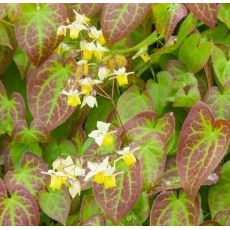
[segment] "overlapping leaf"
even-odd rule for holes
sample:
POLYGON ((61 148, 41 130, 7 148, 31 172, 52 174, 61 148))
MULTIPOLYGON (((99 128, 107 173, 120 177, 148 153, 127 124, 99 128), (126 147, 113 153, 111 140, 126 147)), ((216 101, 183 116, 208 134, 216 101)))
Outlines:
POLYGON ((211 54, 212 59, 213 67, 216 75, 215 76, 217 83, 221 87, 223 87, 230 79, 230 60, 227 60, 223 51, 219 48, 215 46, 213 46, 212 55, 211 54))
POLYGON ((217 15, 219 20, 220 20, 226 24, 229 29, 230 27, 230 4, 220 4, 218 8, 218 13, 217 15))
MULTIPOLYGON (((230 161, 228 161, 222 166, 220 180, 216 185, 210 187, 208 197, 208 202, 211 213, 212 219, 217 216, 217 215, 223 211, 230 210, 230 204, 229 196, 230 190, 230 161)), ((230 217, 230 211, 229 212, 223 213, 218 218, 218 222, 222 224, 225 224, 226 220, 230 217)))
POLYGON ((182 4, 178 3, 165 3, 161 4, 157 3, 152 5, 152 10, 155 24, 157 32, 160 34, 164 35, 164 36, 167 42, 169 38, 170 38, 176 27, 179 21, 187 15, 187 11, 186 7, 182 4))
POLYGON ((103 216, 99 215, 95 215, 95 216, 90 217, 87 221, 82 224, 82 226, 104 226, 105 224, 105 218, 104 220, 103 216))
POLYGON ((10 100, 9 97, 8 99, 7 93, 3 84, 0 81, 0 134, 8 133, 10 135, 14 125, 18 121, 22 119, 24 119, 25 113, 25 106, 24 101, 22 97, 19 93, 13 93, 10 100))
POLYGON ((212 48, 212 43, 206 41, 202 41, 200 36, 198 32, 194 34, 185 39, 179 50, 179 55, 178 57, 180 62, 185 65, 188 71, 191 72, 195 73, 199 71, 207 62, 210 56, 212 48))
POLYGON ((6 186, 4 184, 2 180, 0 180, 0 225, 3 226, 20 226, 18 225, 24 226, 39 225, 39 208, 37 203, 35 199, 24 187, 18 186, 10 188, 10 189, 6 186), (7 191, 10 195, 9 197, 7 193, 7 191))
POLYGON ((219 120, 215 121, 210 110, 207 105, 201 102, 197 102, 192 108, 189 113, 184 123, 180 134, 180 138, 178 148, 177 163, 179 176, 180 176, 182 187, 189 196, 195 197, 200 187, 204 182, 210 174, 218 165, 222 159, 228 147, 230 135, 230 123, 225 120, 219 120))
POLYGON ((64 187, 63 186, 61 190, 56 190, 44 191, 39 194, 38 200, 41 210, 47 215, 51 218, 61 223, 61 224, 65 225, 70 209, 71 201, 68 190, 64 187))
POLYGON ((216 119, 225 119, 230 121, 230 87, 229 83, 226 83, 222 92, 220 91, 218 87, 214 86, 209 89, 205 96, 204 100, 211 110, 213 114, 216 119))
POLYGON ((45 188, 45 187, 49 180, 49 176, 46 175, 41 172, 47 172, 48 168, 46 164, 44 163, 43 159, 31 153, 25 153, 22 158, 20 162, 20 165, 16 167, 13 171, 8 171, 6 175, 5 176, 4 181, 8 188, 8 189, 12 190, 14 187, 19 185, 22 187, 26 188, 32 195, 36 196, 39 191, 45 188))
POLYGON ((133 31, 143 20, 149 11, 150 7, 150 4, 124 3, 112 4, 114 3, 108 3, 110 4, 106 4, 103 8, 101 21, 102 29, 102 30, 106 39, 108 43, 112 45, 133 31))
POLYGON ((100 184, 93 183, 94 196, 99 205, 105 213, 114 223, 118 223, 121 219, 123 217, 131 210, 138 198, 141 192, 142 179, 141 176, 141 165, 139 161, 134 165, 130 168, 125 165, 122 161, 116 163, 116 168, 118 172, 124 172, 121 174, 116 176, 117 186, 113 188, 105 190, 103 185, 98 185, 100 184))
POLYGON ((53 129, 62 123, 71 115, 75 108, 67 105, 67 100, 66 96, 62 95, 61 92, 64 88, 66 82, 71 76, 73 77, 75 73, 74 70, 74 62, 69 62, 64 66, 60 56, 56 53, 54 53, 42 64, 32 71, 29 77, 28 90, 27 94, 28 98, 29 107, 33 117, 39 119, 44 123, 48 130, 52 130, 53 129))
POLYGON ((62 38, 57 36, 57 29, 59 25, 64 24, 66 17, 65 6, 62 4, 22 4, 21 7, 20 14, 16 21, 15 26, 16 37, 18 42, 20 46, 27 54, 32 62, 37 65, 44 61, 52 52, 58 45, 62 38))
POLYGON ((167 191, 159 194, 154 201, 153 204, 150 215, 150 224, 160 226, 180 226, 199 225, 200 215, 200 206, 198 198, 194 200, 188 196, 181 190, 178 195, 176 191, 167 191))
POLYGON ((217 20, 217 4, 215 3, 188 3, 184 5, 190 10, 197 16, 199 20, 203 21, 206 25, 212 28, 214 28, 217 20))
POLYGON ((137 114, 141 112, 148 111, 153 111, 152 102, 151 98, 146 91, 142 92, 140 92, 140 90, 138 87, 134 86, 132 86, 120 96, 118 101, 117 106, 118 112, 120 116, 123 123, 125 123, 130 119, 137 114))

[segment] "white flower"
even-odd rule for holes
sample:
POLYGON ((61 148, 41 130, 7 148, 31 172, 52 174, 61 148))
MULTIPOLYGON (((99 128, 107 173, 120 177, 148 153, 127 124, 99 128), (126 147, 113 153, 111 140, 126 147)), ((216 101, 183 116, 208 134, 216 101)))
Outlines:
POLYGON ((60 36, 66 36, 66 31, 67 27, 64 25, 60 25, 57 30, 57 35, 60 36))
POLYGON ((76 10, 74 10, 75 16, 75 21, 79 24, 88 26, 88 21, 89 23, 90 19, 84 15, 79 14, 76 10))
POLYGON ((89 28, 89 37, 95 39, 102 45, 105 43, 105 40, 103 35, 102 30, 97 30, 96 27, 93 26, 89 28))
POLYGON ((117 159, 116 160, 115 162, 121 159, 123 159, 126 165, 129 166, 130 166, 136 163, 136 158, 134 154, 135 151, 139 149, 140 148, 131 149, 129 145, 128 147, 124 147, 123 150, 117 151, 118 154, 122 156, 121 157, 117 159))
POLYGON ((102 67, 99 68, 98 72, 98 76, 101 81, 102 81, 107 78, 108 78, 110 71, 107 67, 102 66, 102 67))
POLYGON ((95 141, 100 147, 103 143, 104 139, 108 133, 109 127, 110 127, 110 123, 107 123, 99 121, 97 123, 97 127, 98 129, 91 132, 88 136, 95 139, 95 141))
POLYGON ((69 187, 68 186, 69 192, 72 198, 76 198, 74 197, 78 194, 79 196, 81 191, 81 186, 79 181, 76 179, 68 179, 68 183, 69 187))
POLYGON ((88 162, 87 165, 90 170, 88 174, 85 177, 84 181, 88 181, 91 178, 97 174, 105 171, 109 165, 109 158, 108 156, 100 163, 98 163, 88 162))
POLYGON ((75 21, 76 22, 74 22, 66 27, 70 30, 70 38, 72 39, 76 39, 78 38, 81 31, 86 30, 87 30, 87 27, 86 26, 75 21))
POLYGON ((93 79, 89 77, 79 80, 80 85, 81 84, 88 85, 93 85, 101 83, 101 81, 96 79, 93 79))
POLYGON ((127 76, 134 73, 135 72, 130 72, 126 73, 126 68, 124 67, 119 68, 118 70, 114 70, 113 73, 114 76, 115 74, 115 77, 117 80, 119 86, 127 85, 128 84, 128 80, 127 76))
POLYGON ((97 108, 97 101, 95 96, 90 95, 86 95, 83 100, 82 103, 81 108, 87 104, 90 108, 93 108, 95 105, 97 108))

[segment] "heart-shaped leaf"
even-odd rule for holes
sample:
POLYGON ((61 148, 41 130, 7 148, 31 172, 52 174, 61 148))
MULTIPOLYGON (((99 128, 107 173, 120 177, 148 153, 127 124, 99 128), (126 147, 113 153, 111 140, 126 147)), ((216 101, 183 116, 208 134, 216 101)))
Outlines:
POLYGON ((134 165, 130 168, 123 163, 123 161, 119 161, 116 165, 117 172, 124 172, 121 174, 116 176, 117 184, 115 188, 108 189, 106 190, 103 185, 93 183, 94 196, 99 205, 105 213, 115 224, 119 222, 132 208, 136 202, 141 192, 142 181, 141 174, 141 165, 139 161, 134 165))
POLYGON ((63 186, 61 190, 54 190, 44 191, 40 193, 39 194, 38 200, 41 210, 47 215, 51 218, 59 222, 64 225, 65 225, 70 209, 71 201, 70 196, 68 190, 64 187, 63 186))
POLYGON ((214 28, 217 20, 217 4, 215 3, 189 3, 191 4, 186 3, 185 6, 196 15, 197 18, 203 22, 208 26, 211 28, 214 28))
POLYGON ((200 215, 200 206, 198 198, 195 199, 195 201, 193 200, 182 191, 180 191, 178 195, 177 192, 171 191, 167 191, 159 194, 154 201, 153 204, 150 215, 150 225, 165 226, 187 226, 191 225, 194 226, 199 225, 200 215))
POLYGON ((230 79, 230 60, 227 60, 223 51, 219 48, 215 46, 213 46, 212 55, 211 54, 213 66, 215 72, 215 76, 217 83, 221 87, 223 87, 230 79))
POLYGON ((49 180, 49 176, 46 175, 41 172, 47 172, 48 170, 48 166, 44 163, 43 159, 31 153, 25 153, 22 158, 19 166, 15 167, 14 171, 8 171, 6 175, 5 176, 4 181, 7 187, 11 190, 16 186, 20 185, 21 187, 25 187, 32 195, 36 196, 39 191, 45 188, 45 187, 49 180))
POLYGON ((140 148, 134 153, 141 162, 142 168, 142 189, 145 191, 149 191, 155 186, 159 183, 163 175, 166 159, 166 145, 164 140, 160 134, 155 132, 150 132, 149 134, 144 137, 141 141, 137 143, 137 147, 140 148))
POLYGON ((185 39, 181 46, 179 50, 179 55, 178 57, 180 62, 186 66, 188 71, 194 73, 198 72, 207 62, 211 53, 212 47, 212 43, 206 41, 202 41, 200 36, 199 33, 195 33, 185 39))
POLYGON ((214 86, 209 89, 205 96, 204 100, 211 110, 213 114, 216 119, 225 119, 229 121, 230 121, 230 82, 226 84, 225 85, 223 91, 221 92, 218 87, 214 86))
POLYGON ((61 94, 62 89, 63 89, 66 82, 69 78, 74 76, 75 72, 74 66, 74 62, 69 62, 64 66, 63 62, 60 56, 56 53, 53 53, 47 60, 32 71, 29 77, 28 90, 28 102, 30 110, 34 118, 41 120, 49 131, 53 129, 65 121, 74 111, 74 107, 68 106, 65 96, 61 94))
POLYGON ((155 24, 157 32, 165 37, 165 40, 168 41, 168 40, 171 36, 180 20, 183 18, 187 15, 187 11, 186 7, 182 4, 176 3, 157 3, 152 5, 152 10, 155 24))
MULTIPOLYGON (((218 214, 222 211, 229 210, 230 208, 230 202, 229 198, 230 188, 230 161, 228 161, 222 166, 220 179, 218 183, 213 186, 210 187, 208 197, 208 202, 211 213, 212 219, 218 214)), ((218 220, 218 222, 224 225, 226 221, 226 219, 230 217, 230 211, 229 213, 225 213, 225 215, 219 215, 218 220)))
POLYGON ((178 148, 177 163, 178 171, 181 181, 182 187, 189 196, 195 198, 198 191, 200 187, 211 173, 218 165, 224 156, 229 144, 230 132, 230 123, 225 120, 219 120, 215 121, 210 110, 207 105, 202 102, 197 102, 192 108, 189 113, 183 125, 180 135, 179 143, 178 148))
POLYGON ((145 91, 141 93, 139 88, 135 86, 132 86, 127 90, 119 97, 117 105, 117 109, 123 123, 123 124, 127 122, 130 119, 137 114, 141 112, 148 111, 153 111, 152 102, 151 98, 146 91, 145 91))
POLYGON ((25 120, 20 120, 16 123, 12 132, 12 138, 18 142, 21 143, 25 143, 40 142, 44 143, 49 141, 50 139, 49 131, 47 130, 46 126, 44 126, 43 122, 37 119, 35 119, 31 122, 30 127, 29 129, 25 120))
POLYGON ((64 23, 66 19, 66 15, 65 8, 64 4, 22 4, 21 7, 20 14, 15 23, 15 27, 16 37, 18 42, 20 46, 25 52, 29 57, 33 64, 37 65, 44 61, 52 52, 58 45, 61 41, 61 37, 58 37, 57 32, 57 28, 64 23))
POLYGON ((39 208, 37 203, 33 196, 23 187, 19 186, 13 187, 10 189, 6 187, 5 186, 2 180, 0 178, 0 225, 3 226, 26 226, 39 225, 39 208), (7 191, 10 195, 10 197, 8 197, 7 191))
POLYGON ((149 11, 150 7, 150 4, 125 3, 121 3, 113 4, 115 3, 110 3, 104 5, 102 12, 101 24, 103 33, 107 42, 112 45, 126 36, 134 30, 143 20, 149 11))
POLYGON ((0 82, 0 134, 8 133, 10 135, 13 128, 13 127, 18 120, 24 119, 25 115, 25 106, 24 101, 21 95, 17 93, 13 93, 10 100, 8 97, 4 85, 0 82))

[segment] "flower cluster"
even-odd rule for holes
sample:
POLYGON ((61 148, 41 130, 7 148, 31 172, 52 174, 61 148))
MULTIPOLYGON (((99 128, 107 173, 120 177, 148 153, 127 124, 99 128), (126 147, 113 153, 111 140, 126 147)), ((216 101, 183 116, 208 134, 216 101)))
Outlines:
MULTIPOLYGON (((126 72, 126 69, 124 65, 122 65, 117 68, 109 68, 109 66, 104 63, 102 59, 105 53, 109 53, 109 49, 104 46, 106 42, 102 32, 95 27, 90 25, 90 19, 85 16, 78 13, 79 12, 74 11, 75 15, 75 20, 67 25, 63 25, 59 26, 57 32, 59 36, 66 36, 69 34, 70 39, 81 39, 75 42, 80 45, 80 49, 76 51, 81 53, 79 54, 80 59, 77 62, 77 66, 80 71, 78 71, 78 75, 76 79, 69 79, 61 94, 67 96, 67 103, 69 106, 76 107, 81 104, 81 108, 87 104, 90 108, 97 107, 97 103, 96 98, 97 92, 96 88, 106 80, 111 80, 116 79, 118 86, 124 86, 128 84, 128 76, 134 72, 126 72), (91 65, 93 68, 93 74, 91 70, 90 72, 91 65)), ((59 49, 67 51, 69 46, 62 43, 59 48, 59 49)), ((123 55, 120 59, 123 60, 124 59, 123 55)), ((123 61, 125 65, 127 63, 123 61)))
MULTIPOLYGON (((63 185, 68 187, 70 194, 73 198, 78 194, 80 195, 81 187, 80 183, 78 179, 79 176, 84 176, 85 183, 91 179, 95 183, 103 185, 105 189, 109 189, 113 188, 117 186, 117 182, 116 177, 124 172, 116 172, 116 161, 123 160, 126 165, 130 167, 136 163, 136 158, 134 152, 139 148, 131 148, 129 145, 121 150, 117 151, 118 157, 114 162, 113 167, 109 162, 109 157, 107 156, 103 161, 98 163, 92 162, 87 162, 88 172, 86 175, 86 170, 82 168, 82 161, 79 157, 75 162, 69 155, 66 159, 62 158, 56 159, 53 163, 53 169, 43 173, 45 173, 51 176, 50 188, 58 190, 62 188, 63 185)), ((98 120, 97 125, 98 129, 91 132, 88 136, 94 139, 98 146, 108 146, 114 143, 113 135, 115 132, 109 130, 110 126, 110 123, 106 123, 98 120)))

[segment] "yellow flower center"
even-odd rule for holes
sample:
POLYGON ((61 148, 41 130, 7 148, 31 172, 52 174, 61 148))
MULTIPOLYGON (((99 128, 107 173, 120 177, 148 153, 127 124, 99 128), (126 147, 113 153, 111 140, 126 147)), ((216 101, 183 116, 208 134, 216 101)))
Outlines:
POLYGON ((83 59, 87 60, 91 60, 92 58, 93 52, 91 50, 83 49, 83 59))
POLYGON ((80 104, 81 104, 80 98, 79 95, 68 95, 67 103, 69 107, 70 106, 75 107, 79 105, 80 104))
POLYGON ((107 189, 113 188, 117 186, 116 181, 116 179, 114 175, 110 176, 106 176, 104 180, 104 188, 107 189))
POLYGON ((117 75, 116 78, 119 86, 127 85, 128 83, 128 81, 127 74, 119 74, 121 75, 117 75))
POLYGON ((103 184, 104 182, 105 177, 103 172, 99 172, 101 173, 97 173, 95 176, 94 174, 93 181, 98 184, 103 184))
POLYGON ((63 177, 55 175, 51 175, 51 179, 50 186, 51 189, 60 190, 62 186, 62 185, 66 185, 67 183, 67 178, 65 177, 63 177))
POLYGON ((70 38, 73 39, 77 39, 79 36, 80 30, 74 26, 72 28, 71 26, 70 33, 70 38))
POLYGON ((81 84, 81 90, 83 94, 88 95, 89 95, 93 88, 94 87, 90 84, 81 84))
POLYGON ((102 146, 106 146, 104 147, 110 146, 113 142, 113 137, 110 133, 106 133, 106 134, 103 139, 102 144, 102 146))
POLYGON ((136 163, 136 159, 133 153, 131 152, 128 153, 123 156, 122 157, 122 158, 127 166, 130 166, 136 163))

